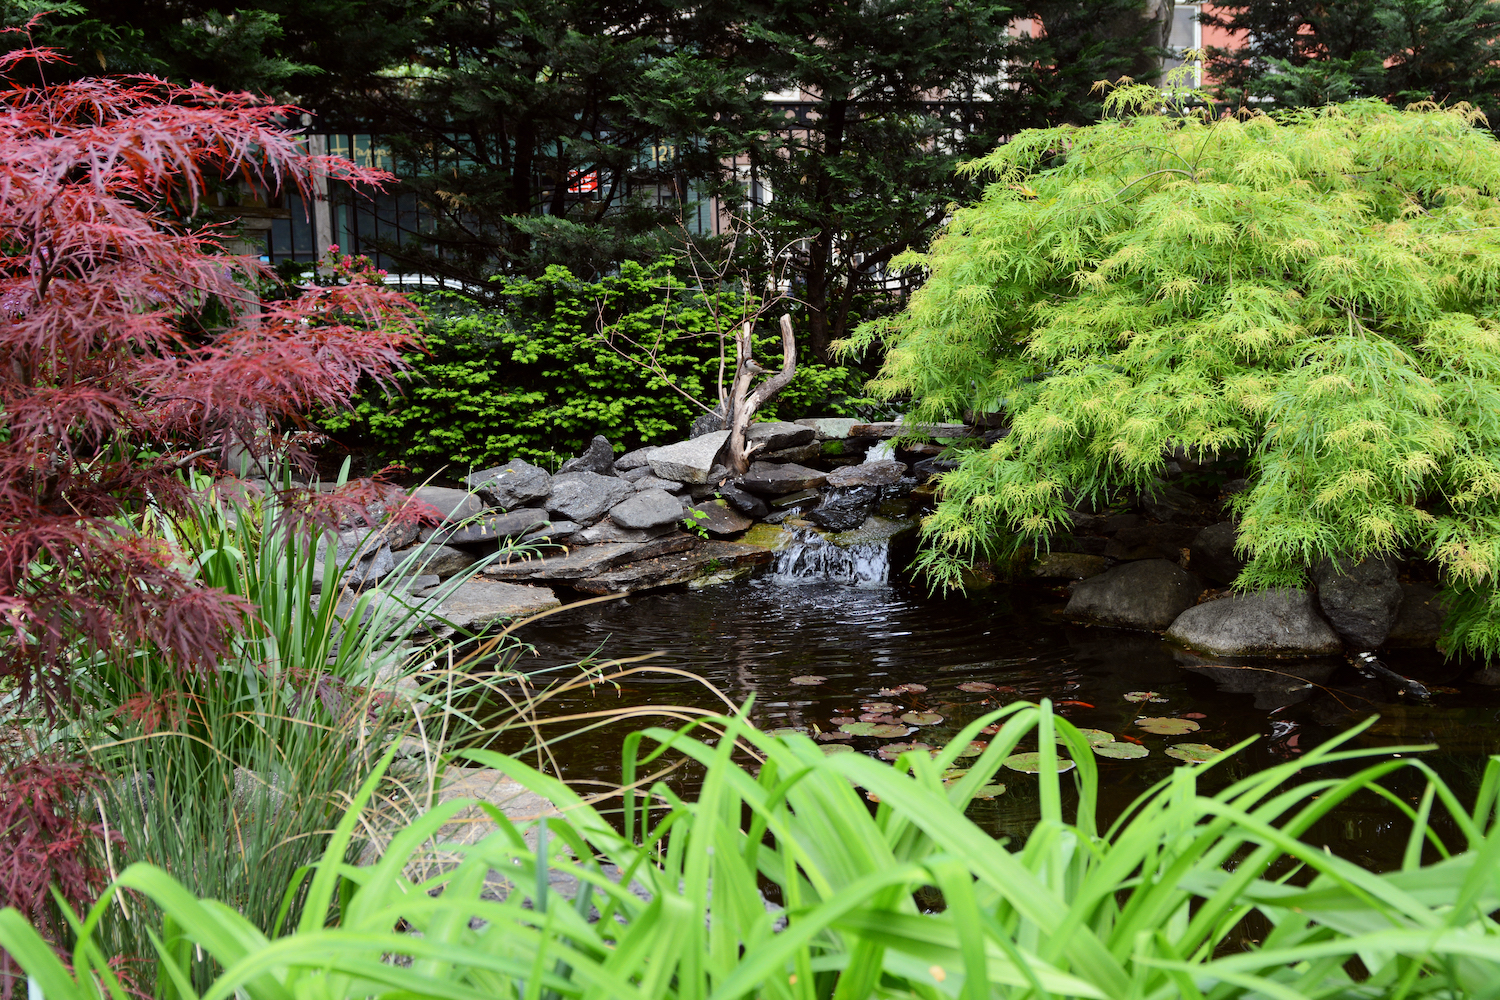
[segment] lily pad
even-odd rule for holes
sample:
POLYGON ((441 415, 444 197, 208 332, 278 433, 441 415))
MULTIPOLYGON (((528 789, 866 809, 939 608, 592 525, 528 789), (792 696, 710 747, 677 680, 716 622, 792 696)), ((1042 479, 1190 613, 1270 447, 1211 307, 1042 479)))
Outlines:
POLYGON ((891 724, 895 724, 899 721, 893 716, 886 714, 869 712, 863 714, 858 717, 857 721, 868 723, 891 724))
POLYGON ((982 785, 974 794, 974 798, 981 799, 990 799, 998 796, 1004 793, 1006 789, 1006 785, 1000 783, 982 785))
POLYGON ((867 722, 856 722, 841 726, 839 730, 854 736, 863 736, 887 739, 908 735, 909 730, 907 726, 867 722))
POLYGON ((942 722, 944 717, 940 714, 927 712, 909 712, 900 716, 901 721, 917 726, 927 726, 936 725, 942 722))
POLYGON ((897 709, 897 705, 887 702, 870 702, 862 705, 861 707, 864 711, 874 713, 888 713, 893 712, 897 709))
POLYGON ((1123 695, 1124 700, 1134 703, 1153 702, 1159 703, 1166 702, 1168 699, 1156 692, 1152 691, 1135 691, 1128 692, 1123 695))
POLYGON ((854 738, 848 733, 834 731, 836 732, 819 732, 814 738, 819 741, 848 741, 854 738))
POLYGON ((807 730, 803 728, 793 727, 783 727, 766 731, 766 735, 778 737, 782 737, 796 733, 806 734, 807 730))
POLYGON ((854 752, 854 748, 847 744, 839 743, 830 743, 821 747, 823 753, 827 756, 854 752))
MULTIPOLYGON (((1090 746, 1094 746, 1115 741, 1113 734, 1098 729, 1080 728, 1081 733, 1090 746)), ((1055 742, 1062 743, 1063 739, 1060 733, 1055 733, 1055 742)))
POLYGON ((1168 747, 1165 752, 1167 756, 1188 762, 1202 762, 1210 760, 1222 755, 1223 751, 1210 745, 1198 743, 1183 743, 1168 747))
MULTIPOLYGON (((1036 752, 1024 752, 1010 755, 1003 762, 1004 766, 1010 769, 1026 773, 1038 773, 1040 769, 1040 754, 1036 752)), ((1075 765, 1073 761, 1064 757, 1058 757, 1057 762, 1058 773, 1062 773, 1073 769, 1075 765)))
POLYGON ((1116 742, 1112 741, 1093 745, 1092 749, 1096 755, 1111 759, 1136 759, 1148 756, 1149 750, 1143 746, 1127 742, 1116 742))
POLYGON ((972 741, 958 751, 957 756, 961 758, 966 757, 978 756, 986 749, 987 744, 980 741, 972 741))
POLYGON ((790 678, 790 683, 796 685, 807 686, 822 685, 827 679, 827 677, 818 675, 801 675, 790 678))
POLYGON ((829 719, 832 725, 841 725, 858 721, 856 718, 848 716, 836 716, 829 719))
POLYGON ((950 768, 944 771, 942 777, 945 782, 952 782, 960 779, 969 772, 969 768, 950 768))
POLYGON ((927 686, 917 683, 908 683, 897 686, 896 690, 903 692, 918 693, 923 693, 928 690, 927 686))
POLYGON ((1194 721, 1183 718, 1159 717, 1144 717, 1136 720, 1136 726, 1151 734, 1169 736, 1182 735, 1200 730, 1200 726, 1194 721))
POLYGON ((958 690, 971 693, 991 692, 997 690, 997 685, 991 683, 979 681, 963 682, 957 686, 958 690))
POLYGON ((877 750, 877 755, 888 761, 894 761, 903 753, 911 751, 921 751, 934 752, 936 748, 926 743, 914 742, 916 743, 893 743, 884 745, 877 750))

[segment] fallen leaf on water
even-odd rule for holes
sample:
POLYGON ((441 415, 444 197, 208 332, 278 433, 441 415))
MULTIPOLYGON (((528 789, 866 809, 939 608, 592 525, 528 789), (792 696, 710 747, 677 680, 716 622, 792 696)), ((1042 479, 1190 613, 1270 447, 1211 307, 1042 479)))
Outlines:
POLYGON ((944 717, 940 714, 928 712, 909 712, 900 716, 900 720, 908 724, 918 726, 925 726, 936 725, 942 722, 944 717))
POLYGON ((994 724, 981 728, 981 734, 993 735, 998 734, 1001 728, 999 724, 994 724))
POLYGON ((860 715, 857 721, 891 724, 895 724, 898 720, 891 715, 871 712, 860 715))
POLYGON ((998 687, 991 683, 979 681, 972 681, 962 683, 957 686, 960 691, 976 693, 995 691, 998 687))
POLYGON ((801 675, 790 678, 790 683, 795 685, 810 686, 823 684, 827 679, 827 677, 818 675, 801 675))
POLYGON ((1181 735, 1199 730, 1200 726, 1194 721, 1183 718, 1157 717, 1146 717, 1137 719, 1135 724, 1146 732, 1158 735, 1181 735))
POLYGON ((1167 756, 1188 762, 1204 762, 1221 755, 1223 751, 1206 744, 1196 743, 1183 743, 1168 747, 1165 752, 1167 756))
POLYGON ((1202 713, 1192 712, 1190 713, 1184 713, 1182 717, 1188 719, 1204 719, 1208 717, 1202 713))
POLYGON ((911 751, 927 751, 930 755, 937 750, 930 744, 916 742, 914 743, 893 743, 884 745, 877 750, 877 755, 888 761, 894 761, 903 753, 911 751))
MULTIPOLYGON (((1010 755, 1003 762, 1004 766, 1013 770, 1029 773, 1038 773, 1040 769, 1040 754, 1036 752, 1024 752, 1010 755)), ((1075 764, 1072 760, 1065 757, 1057 757, 1057 773, 1063 773, 1074 768, 1075 764)))
POLYGON ((1138 744, 1127 742, 1107 742, 1101 744, 1093 745, 1092 750, 1099 756, 1111 759, 1136 759, 1145 757, 1149 755, 1149 750, 1138 744))

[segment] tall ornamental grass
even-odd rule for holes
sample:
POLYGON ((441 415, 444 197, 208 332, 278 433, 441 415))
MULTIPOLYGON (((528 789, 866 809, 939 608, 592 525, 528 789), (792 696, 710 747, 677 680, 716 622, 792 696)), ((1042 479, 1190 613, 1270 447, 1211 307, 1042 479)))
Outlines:
POLYGON ((163 996, 208 1000, 320 998, 695 998, 1096 998, 1102 1000, 1490 997, 1500 990, 1500 937, 1489 914, 1500 906, 1496 807, 1500 761, 1489 764, 1473 807, 1466 810, 1442 781, 1406 748, 1348 749, 1362 726, 1296 759, 1205 793, 1199 783, 1215 763, 1182 766, 1143 795, 1107 830, 1097 825, 1099 775, 1085 737, 1043 704, 1010 706, 973 723, 935 757, 910 752, 891 767, 858 753, 834 753, 799 735, 768 737, 737 717, 718 719, 711 739, 698 727, 646 730, 627 740, 621 813, 609 818, 558 780, 496 753, 471 751, 470 759, 505 772, 547 798, 562 814, 526 828, 491 809, 497 832, 461 850, 463 860, 422 882, 409 878, 463 802, 440 805, 400 832, 378 864, 357 868, 344 859, 377 783, 373 775, 341 822, 320 863, 286 885, 284 900, 305 892, 301 916, 268 935, 230 906, 197 897, 159 867, 133 864, 81 922, 70 971, 15 912, 0 913, 0 945, 16 956, 50 1000, 120 1000, 95 928, 125 889, 155 902, 165 917, 156 935, 163 996), (1411 821, 1400 870, 1375 874, 1299 839, 1315 822, 1355 795, 1381 795, 1411 821), (1024 844, 999 842, 965 816, 966 809, 1020 743, 1034 739, 1041 758, 1037 784, 1040 820, 1024 844), (640 775, 676 754, 705 765, 704 785, 691 802, 640 775), (1398 769, 1416 770, 1428 783, 1415 807, 1384 789, 1380 780, 1398 769), (196 993, 185 970, 196 948, 213 955, 223 972, 196 993), (950 773, 964 747, 992 722, 999 731, 965 773, 950 773), (1434 830, 1434 812, 1446 814, 1458 839, 1444 844, 1434 830), (1251 919, 1263 922, 1255 944, 1230 946, 1251 919), (485 894, 493 872, 507 880, 508 895, 485 894), (559 874, 577 881, 573 899, 554 891, 559 874), (1069 779, 1062 774, 1064 752, 1077 763, 1069 779))

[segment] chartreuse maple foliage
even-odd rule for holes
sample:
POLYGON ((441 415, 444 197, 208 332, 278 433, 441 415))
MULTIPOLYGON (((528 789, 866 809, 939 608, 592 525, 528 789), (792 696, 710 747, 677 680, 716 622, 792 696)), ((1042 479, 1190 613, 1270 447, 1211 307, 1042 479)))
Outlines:
POLYGON ((343 407, 364 379, 387 379, 412 345, 413 306, 398 294, 365 275, 274 303, 260 304, 250 290, 268 274, 255 258, 229 254, 224 228, 191 224, 208 185, 231 178, 264 189, 299 186, 308 197, 317 174, 370 183, 385 176, 332 157, 312 157, 280 123, 295 118, 293 110, 198 86, 178 87, 150 78, 92 78, 56 85, 22 86, 27 66, 56 58, 46 49, 28 49, 0 58, 0 213, 0 673, 54 697, 66 694, 74 662, 94 650, 127 660, 139 650, 155 649, 181 667, 211 667, 227 649, 228 635, 245 606, 196 583, 164 545, 141 536, 133 522, 146 507, 182 512, 190 501, 179 471, 197 456, 228 460, 234 450, 273 451, 302 412, 343 407))
POLYGON ((967 168, 994 177, 982 201, 958 211, 927 253, 906 255, 901 264, 927 269, 927 281, 904 314, 862 329, 851 350, 884 339, 890 352, 872 393, 911 396, 918 421, 1001 410, 1013 431, 989 449, 971 451, 942 482, 942 503, 925 524, 925 567, 938 585, 953 586, 964 563, 1015 540, 1041 544, 1068 527, 1068 509, 1085 498, 1103 502, 1153 488, 1173 447, 1246 457, 1251 488, 1234 499, 1242 550, 1251 560, 1236 584, 1244 590, 1303 584, 1308 565, 1333 554, 1405 553, 1437 561, 1458 607, 1450 625, 1457 647, 1500 653, 1500 146, 1470 109, 1357 102, 1273 116, 1215 117, 1213 112, 1158 111, 1160 94, 1126 86, 1109 97, 1114 117, 1088 127, 1029 131, 967 168))

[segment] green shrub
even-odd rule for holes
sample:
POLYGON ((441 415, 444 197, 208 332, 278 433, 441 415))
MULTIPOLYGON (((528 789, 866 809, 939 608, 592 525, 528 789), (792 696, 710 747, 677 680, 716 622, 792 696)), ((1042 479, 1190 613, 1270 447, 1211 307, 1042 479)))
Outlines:
MULTIPOLYGON (((1246 453, 1251 488, 1233 501, 1248 565, 1237 582, 1241 589, 1303 585, 1307 566, 1334 555, 1408 554, 1435 560, 1462 600, 1452 622, 1457 645, 1500 653, 1500 194, 1500 143, 1464 107, 1397 110, 1376 100, 1295 113, 1216 118, 1210 112, 1126 114, 1090 127, 1028 131, 969 168, 995 177, 982 202, 959 211, 928 253, 905 258, 929 276, 904 313, 882 327, 865 327, 855 347, 884 340, 890 351, 873 393, 912 396, 919 420, 1003 410, 1014 430, 990 449, 972 451, 942 483, 943 502, 926 526, 927 564, 939 583, 955 582, 962 563, 1004 542, 1007 530, 1036 545, 1068 526, 1068 508, 1086 498, 1105 502, 1153 489, 1174 446, 1212 455, 1246 453)), ((1151 88, 1130 87, 1110 95, 1115 110, 1162 102, 1151 88)))
MULTIPOLYGON (((484 309, 455 294, 429 294, 422 300, 431 318, 425 340, 430 354, 412 356, 403 398, 366 395, 352 415, 331 417, 323 423, 329 430, 368 438, 390 459, 403 459, 419 472, 450 465, 449 475, 519 457, 551 467, 583 450, 596 433, 628 448, 680 439, 703 410, 683 395, 711 405, 717 402, 720 347, 714 312, 720 309, 731 332, 742 304, 732 290, 710 296, 684 287, 661 265, 624 264, 619 273, 589 283, 554 265, 541 278, 508 280, 503 291, 510 303, 501 310, 484 309)), ((760 414, 849 413, 857 402, 863 376, 856 370, 814 363, 803 358, 795 380, 760 414)), ((757 357, 768 361, 781 357, 777 333, 757 337, 757 357)), ((727 346, 726 381, 733 376, 732 331, 727 346)))
MULTIPOLYGON (((1098 774, 1086 737, 1044 704, 1010 706, 971 724, 938 756, 909 752, 893 768, 857 752, 832 755, 805 736, 773 737, 750 729, 741 718, 711 720, 705 739, 688 731, 648 730, 627 740, 623 830, 561 782, 495 753, 471 752, 476 761, 502 770, 553 802, 562 813, 526 831, 491 808, 499 832, 458 851, 463 860, 417 883, 407 873, 426 868, 442 826, 470 803, 446 802, 399 832, 378 864, 360 869, 339 863, 375 787, 368 783, 344 819, 309 884, 301 918, 284 937, 267 937, 231 909, 186 893, 161 870, 138 864, 122 874, 115 892, 128 888, 155 900, 167 916, 159 934, 163 984, 183 983, 178 967, 198 947, 224 968, 204 1000, 557 998, 859 1000, 869 997, 1140 1000, 1493 997, 1500 974, 1500 929, 1489 916, 1500 904, 1495 874, 1500 761, 1491 761, 1472 811, 1461 808, 1453 793, 1404 747, 1339 750, 1364 727, 1207 795, 1198 782, 1217 763, 1184 765, 1139 798, 1110 830, 1097 826, 1098 774), (1357 794, 1383 796, 1411 820, 1401 870, 1376 875, 1299 839, 1340 804, 1357 794), (1036 785, 1040 817, 1023 845, 999 842, 964 814, 1018 744, 1035 740, 1039 774, 1007 777, 1036 785), (685 754, 705 767, 701 792, 688 802, 658 783, 646 798, 632 787, 665 754, 685 754), (1413 770, 1429 781, 1415 806, 1380 786, 1382 777, 1413 770), (989 722, 1000 730, 962 776, 944 774, 989 722), (1077 810, 1066 809, 1059 754, 1073 756, 1077 810), (503 902, 485 894, 495 870, 511 889, 503 902), (553 891, 562 874, 581 889, 573 900, 553 891), (1453 845, 1438 839, 1434 810, 1453 833, 1453 845), (880 799, 872 810, 858 785, 880 799)), ((101 1000, 113 978, 88 932, 108 896, 88 916, 70 972, 13 910, 0 914, 0 940, 52 1000, 101 1000)))

